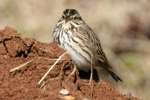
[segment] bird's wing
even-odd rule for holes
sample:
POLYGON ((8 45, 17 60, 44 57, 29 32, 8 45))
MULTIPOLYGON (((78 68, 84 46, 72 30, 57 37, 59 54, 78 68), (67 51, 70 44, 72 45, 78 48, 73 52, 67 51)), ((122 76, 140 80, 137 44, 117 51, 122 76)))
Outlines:
POLYGON ((82 35, 84 36, 81 38, 83 41, 84 46, 87 46, 91 50, 94 57, 98 65, 99 66, 103 68, 109 73, 110 73, 113 78, 117 81, 122 81, 122 80, 119 76, 114 73, 113 69, 109 63, 101 46, 100 41, 98 37, 90 27, 86 25, 82 25, 84 26, 80 27, 78 31, 76 32, 78 32, 82 35))
POLYGON ((101 45, 100 41, 97 35, 98 34, 95 34, 93 30, 87 25, 82 26, 82 29, 79 29, 83 32, 86 33, 86 34, 88 38, 88 42, 87 40, 85 44, 91 49, 94 54, 93 56, 102 63, 108 63, 108 61, 105 55, 105 53, 104 53, 102 48, 101 45))
POLYGON ((74 40, 76 36, 77 40, 78 38, 78 42, 83 49, 85 49, 85 51, 88 51, 88 54, 89 52, 92 57, 93 55, 94 60, 100 61, 102 63, 107 63, 107 60, 103 51, 101 47, 100 41, 96 35, 93 31, 87 24, 85 24, 81 25, 81 26, 77 28, 77 30, 74 35, 75 35, 74 40))

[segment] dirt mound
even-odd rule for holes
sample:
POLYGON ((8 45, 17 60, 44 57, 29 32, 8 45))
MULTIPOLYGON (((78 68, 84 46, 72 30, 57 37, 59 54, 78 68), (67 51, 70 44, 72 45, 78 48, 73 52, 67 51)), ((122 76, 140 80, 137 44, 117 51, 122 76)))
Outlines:
MULTIPOLYGON (((69 100, 89 100, 91 93, 91 89, 89 85, 88 84, 88 80, 84 79, 80 79, 77 71, 75 75, 74 75, 69 78, 68 79, 68 75, 72 72, 73 68, 73 64, 71 62, 70 58, 66 55, 55 67, 48 75, 41 86, 37 85, 38 82, 41 78, 47 71, 49 68, 55 61, 54 59, 58 58, 58 57, 65 51, 58 47, 57 43, 53 43, 47 44, 36 41, 37 40, 27 38, 23 39, 20 37, 16 31, 8 27, 4 28, 6 29, 0 31, 0 100, 62 100, 60 99, 69 100), (32 60, 32 62, 28 64, 19 70, 10 73, 9 71, 13 68, 14 68, 26 62, 32 60), (61 89, 66 89, 69 91, 69 95, 64 96, 60 94, 61 89)), ((137 99, 133 97, 129 97, 121 94, 108 83, 104 81, 101 81, 100 85, 99 83, 94 82, 93 97, 94 100, 137 100, 137 99)))

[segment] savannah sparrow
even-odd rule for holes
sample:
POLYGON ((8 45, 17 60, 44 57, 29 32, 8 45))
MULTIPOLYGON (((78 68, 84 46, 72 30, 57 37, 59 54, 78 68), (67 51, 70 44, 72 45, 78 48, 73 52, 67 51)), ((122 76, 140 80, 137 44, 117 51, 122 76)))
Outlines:
MULTIPOLYGON (((73 9, 67 9, 63 11, 63 15, 62 16, 56 25, 53 31, 53 35, 54 41, 58 43, 61 47, 65 49, 71 57, 71 58, 78 69, 85 71, 87 71, 95 69, 97 72, 99 79, 104 79, 109 80, 111 77, 111 80, 120 81, 121 81, 121 78, 113 72, 113 67, 111 67, 101 47, 100 41, 98 38, 98 37, 93 31, 84 21, 81 17, 77 10, 73 9)), ((90 72, 93 73, 93 71, 90 72)))

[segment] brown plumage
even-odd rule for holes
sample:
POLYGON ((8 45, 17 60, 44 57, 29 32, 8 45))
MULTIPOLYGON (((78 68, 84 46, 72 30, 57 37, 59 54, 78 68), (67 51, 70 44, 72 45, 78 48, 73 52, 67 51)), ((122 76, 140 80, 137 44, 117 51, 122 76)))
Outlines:
POLYGON ((54 29, 53 34, 54 41, 56 41, 60 46, 66 50, 71 57, 73 61, 77 66, 78 69, 85 71, 91 70, 91 68, 92 66, 92 69, 96 69, 97 72, 100 80, 102 78, 106 79, 110 78, 110 77, 116 81, 121 81, 121 78, 113 72, 113 67, 111 67, 103 51, 99 40, 98 37, 93 31, 83 20, 79 14, 77 10, 73 9, 65 9, 62 16, 56 25, 54 29))

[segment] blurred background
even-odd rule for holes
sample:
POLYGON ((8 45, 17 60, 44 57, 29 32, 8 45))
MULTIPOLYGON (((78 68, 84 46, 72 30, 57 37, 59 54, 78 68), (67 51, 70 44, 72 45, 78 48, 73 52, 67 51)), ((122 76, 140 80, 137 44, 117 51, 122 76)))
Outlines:
POLYGON ((124 85, 125 89, 128 93, 132 95, 136 95, 144 100, 148 100, 150 97, 150 37, 150 0, 42 0, 0 0, 0 29, 3 29, 6 25, 14 28, 25 37, 32 37, 42 42, 50 43, 52 40, 51 34, 54 27, 61 15, 63 10, 67 8, 73 8, 77 9, 80 13, 82 17, 86 22, 98 35, 102 43, 105 52, 112 65, 115 66, 116 70, 124 80, 124 85))

